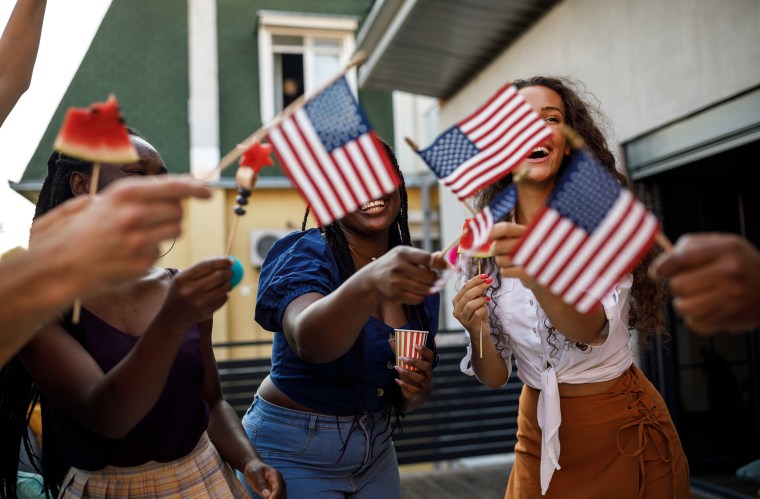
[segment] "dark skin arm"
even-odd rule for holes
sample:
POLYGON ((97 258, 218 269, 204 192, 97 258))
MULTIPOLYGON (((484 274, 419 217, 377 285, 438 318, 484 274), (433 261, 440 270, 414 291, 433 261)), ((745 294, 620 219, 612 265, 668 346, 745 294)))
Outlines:
POLYGON ((293 300, 286 308, 282 320, 284 333, 291 348, 305 361, 319 363, 330 362, 345 354, 355 342, 363 326, 382 301, 404 304, 420 304, 434 283, 437 276, 428 266, 431 260, 430 253, 407 246, 397 246, 375 261, 360 269, 337 289, 326 296, 316 293, 307 293, 293 300))
POLYGON ((211 340, 212 319, 199 324, 201 336, 201 350, 203 355, 205 372, 203 388, 203 397, 210 409, 208 431, 210 439, 224 460, 236 469, 244 473, 246 481, 260 496, 271 499, 285 498, 285 484, 280 472, 263 462, 248 438, 236 413, 223 397, 218 371, 211 340))
POLYGON ((21 357, 29 373, 51 402, 87 428, 108 438, 123 438, 153 407, 161 394, 178 349, 190 324, 205 320, 226 302, 231 273, 229 259, 219 258, 202 262, 179 274, 173 279, 161 309, 130 353, 108 373, 103 373, 98 364, 83 347, 58 324, 49 324, 22 350, 21 357))
POLYGON ((745 239, 733 234, 706 233, 683 235, 678 241, 673 251, 661 254, 655 261, 650 269, 650 274, 656 281, 667 280, 669 290, 674 295, 673 305, 677 312, 684 317, 686 324, 692 331, 708 334, 724 331, 746 331, 760 326, 760 251, 745 239))
MULTIPOLYGON (((432 388, 432 384, 434 353, 429 348, 419 345, 415 345, 415 349, 421 354, 422 359, 418 359, 402 356, 398 358, 405 363, 414 366, 417 370, 406 369, 400 366, 396 366, 395 368, 399 375, 395 381, 400 387, 403 400, 401 406, 402 412, 409 412, 425 404, 431 394, 432 388)), ((392 337, 389 341, 392 351, 395 351, 395 341, 392 337)))

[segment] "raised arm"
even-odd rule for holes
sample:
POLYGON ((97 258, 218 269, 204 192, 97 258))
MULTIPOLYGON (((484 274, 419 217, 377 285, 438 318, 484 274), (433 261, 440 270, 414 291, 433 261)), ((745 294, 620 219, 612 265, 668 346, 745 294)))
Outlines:
POLYGON ((347 352, 356 340, 362 328, 382 300, 407 304, 420 304, 434 283, 437 276, 429 267, 431 256, 428 252, 406 246, 397 246, 377 260, 360 269, 337 289, 326 296, 316 293, 307 293, 293 300, 286 308, 283 317, 283 329, 290 346, 303 359, 310 362, 328 362, 336 359, 347 352))
POLYGON ((200 184, 177 179, 162 181, 143 179, 131 179, 117 182, 96 198, 79 197, 69 201, 36 220, 33 225, 29 252, 15 256, 0 264, 0 342, 0 365, 8 361, 34 334, 43 324, 70 306, 77 296, 85 296, 143 274, 156 259, 159 241, 179 235, 182 215, 181 200, 187 197, 209 197, 211 192, 200 184), (109 223, 103 223, 103 213, 109 213, 109 223), (83 248, 87 249, 88 258, 82 258, 83 248))
POLYGON ((674 297, 673 305, 677 312, 684 317, 686 324, 691 330, 702 333, 715 333, 721 331, 744 331, 760 327, 760 251, 748 241, 734 234, 706 233, 683 235, 677 242, 673 251, 661 254, 653 264, 649 274, 657 280, 667 280, 669 289, 674 297))
POLYGON ((54 404, 84 426, 97 433, 110 438, 123 438, 152 408, 162 392, 178 350, 190 325, 207 319, 226 302, 231 272, 229 259, 217 258, 199 263, 174 277, 162 307, 134 347, 124 359, 107 373, 103 373, 98 364, 81 345, 58 324, 49 324, 22 350, 21 357, 31 376, 50 400, 54 404))
POLYGON ((494 241, 493 245, 496 263, 500 268, 501 276, 518 278, 531 290, 554 327, 566 337, 574 341, 591 344, 597 340, 605 325, 606 319, 604 311, 601 307, 597 307, 589 314, 580 313, 573 306, 566 303, 558 296, 552 293, 527 274, 523 268, 514 265, 512 258, 519 239, 527 229, 525 226, 506 222, 502 222, 494 225, 491 236, 494 241))
POLYGON ((0 126, 1 126, 23 93, 29 88, 38 50, 46 5, 46 0, 17 0, 16 4, 0 39, 0 126))

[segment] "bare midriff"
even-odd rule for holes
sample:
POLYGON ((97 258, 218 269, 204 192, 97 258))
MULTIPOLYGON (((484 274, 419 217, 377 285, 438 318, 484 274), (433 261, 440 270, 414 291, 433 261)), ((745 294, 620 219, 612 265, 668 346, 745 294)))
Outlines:
POLYGON ((286 395, 272 383, 268 376, 260 385, 257 392, 260 397, 272 404, 288 409, 304 412, 324 414, 320 412, 305 406, 295 401, 286 395))

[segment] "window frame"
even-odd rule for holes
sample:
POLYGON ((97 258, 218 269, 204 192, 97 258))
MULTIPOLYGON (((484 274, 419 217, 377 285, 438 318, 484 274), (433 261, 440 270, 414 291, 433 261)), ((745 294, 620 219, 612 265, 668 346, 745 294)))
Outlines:
MULTIPOLYGON (((314 81, 315 71, 315 57, 317 53, 314 46, 314 40, 319 38, 340 40, 341 45, 339 59, 339 66, 345 66, 355 51, 355 32, 358 26, 358 19, 353 16, 332 16, 270 11, 259 11, 258 16, 259 79, 261 119, 264 125, 270 123, 279 111, 275 110, 276 99, 275 94, 275 49, 279 48, 277 53, 302 53, 304 62, 304 94, 309 95, 319 89, 314 81), (293 48, 276 47, 273 42, 273 36, 296 36, 304 38, 300 50, 293 48)), ((356 69, 352 68, 347 74, 348 82, 355 94, 357 90, 356 81, 356 69)))

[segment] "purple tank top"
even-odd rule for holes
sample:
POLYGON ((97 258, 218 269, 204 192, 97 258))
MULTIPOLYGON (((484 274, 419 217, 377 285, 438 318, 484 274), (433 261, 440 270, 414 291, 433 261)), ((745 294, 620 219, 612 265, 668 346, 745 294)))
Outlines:
MULTIPOLYGON (((207 426, 209 409, 202 396, 204 370, 202 354, 200 348, 200 333, 197 325, 193 325, 187 332, 174 361, 164 389, 158 401, 145 417, 123 439, 110 439, 88 430, 61 412, 53 409, 57 438, 64 460, 72 466, 87 470, 97 470, 109 465, 124 467, 140 465, 152 460, 166 462, 186 456, 194 447, 207 426)), ((81 323, 84 334, 83 344, 105 373, 109 371, 129 353, 139 339, 113 327, 83 308, 81 316, 81 323)))

